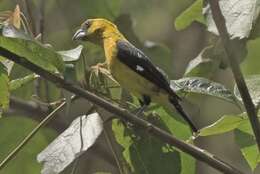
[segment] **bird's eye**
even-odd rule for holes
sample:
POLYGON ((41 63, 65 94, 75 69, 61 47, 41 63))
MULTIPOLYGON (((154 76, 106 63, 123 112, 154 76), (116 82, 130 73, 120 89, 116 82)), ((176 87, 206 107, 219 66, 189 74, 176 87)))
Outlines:
POLYGON ((84 24, 85 29, 86 28, 89 28, 90 26, 90 21, 87 20, 84 24))

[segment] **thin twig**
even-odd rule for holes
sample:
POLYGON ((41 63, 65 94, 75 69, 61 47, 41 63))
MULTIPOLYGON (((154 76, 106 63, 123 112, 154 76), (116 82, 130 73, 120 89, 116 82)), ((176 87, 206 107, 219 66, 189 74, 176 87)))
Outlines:
MULTIPOLYGON (((83 138, 82 125, 82 117, 80 117, 80 143, 81 141, 79 156, 76 158, 71 171, 70 174, 76 174, 76 170, 78 166, 80 161, 81 153, 83 150, 84 142, 83 138)), ((85 115, 87 115, 87 116, 92 113, 95 109, 95 107, 96 106, 92 105, 85 115)))
MULTIPOLYGON (((11 96, 10 99, 10 109, 3 113, 7 116, 19 115, 27 117, 37 121, 38 122, 42 121, 50 111, 48 107, 51 105, 46 105, 32 101, 26 101, 22 99, 11 96)), ((61 121, 56 119, 57 120, 54 120, 47 126, 59 132, 65 129, 68 125, 67 123, 61 121)), ((53 108, 55 108, 63 102, 59 102, 59 104, 53 105, 50 106, 53 108)))
POLYGON ((115 160, 120 174, 124 174, 123 170, 123 166, 122 168, 120 160, 113 145, 110 139, 110 137, 108 133, 108 129, 106 128, 104 128, 104 135, 107 143, 110 149, 115 160))
MULTIPOLYGON (((29 21, 30 21, 30 31, 32 31, 33 38, 34 37, 38 36, 37 35, 37 28, 35 19, 33 13, 32 7, 32 3, 29 2, 29 0, 23 0, 26 12, 27 12, 29 21)), ((40 98, 41 90, 41 79, 39 78, 35 80, 34 83, 35 95, 39 98, 40 98)))
MULTIPOLYGON (((116 164, 118 168, 120 174, 124 174, 122 165, 120 160, 112 143, 110 137, 108 133, 108 129, 107 129, 104 124, 104 133, 105 139, 109 148, 110 148, 112 154, 116 162, 116 164)), ((108 87, 107 89, 107 83, 106 79, 102 78, 102 76, 99 77, 101 77, 100 80, 103 86, 104 84, 106 91, 106 97, 110 98, 111 100, 112 98, 111 93, 109 89, 108 87)), ((106 122, 103 117, 102 119, 104 123, 106 122)))
MULTIPOLYGON (((44 44, 45 40, 45 27, 44 29, 45 23, 45 4, 46 0, 40 0, 39 7, 40 8, 39 11, 39 16, 38 27, 37 27, 39 31, 36 33, 41 35, 40 40, 40 42, 44 44)), ((49 103, 51 101, 50 96, 49 89, 49 85, 47 81, 45 79, 43 82, 45 93, 45 98, 47 103, 49 103)), ((40 78, 39 81, 40 83, 40 78)))
POLYGON ((27 12, 29 19, 30 23, 30 27, 33 34, 35 35, 36 34, 35 31, 36 33, 35 23, 32 10, 29 2, 27 1, 29 0, 23 0, 26 12, 27 12))
POLYGON ((75 94, 80 97, 84 98, 88 100, 112 113, 122 119, 126 120, 142 129, 147 130, 147 132, 156 137, 162 141, 169 144, 190 155, 197 159, 206 163, 216 169, 227 174, 242 174, 242 172, 231 165, 222 161, 215 156, 191 144, 185 142, 176 138, 167 132, 159 128, 152 124, 147 121, 135 116, 126 110, 115 105, 103 99, 88 91, 81 88, 77 85, 65 80, 60 77, 45 70, 39 66, 32 63, 25 58, 17 55, 2 47, 0 47, 0 55, 8 59, 13 61, 18 64, 34 72, 57 85, 59 87, 67 90, 75 94))
POLYGON ((229 62, 231 68, 239 91, 249 118, 256 140, 258 147, 259 152, 260 150, 260 125, 257 117, 257 113, 251 97, 250 95, 246 84, 238 62, 236 58, 237 58, 236 52, 234 46, 231 41, 226 26, 225 19, 221 11, 219 4, 219 0, 209 0, 210 8, 211 8, 213 17, 223 43, 229 62))
MULTIPOLYGON (((19 144, 15 149, 11 151, 8 155, 0 164, 0 170, 1 170, 7 165, 9 161, 13 159, 20 150, 29 142, 40 129, 56 116, 56 113, 62 109, 66 104, 66 102, 64 102, 55 109, 34 128, 19 144)), ((73 95, 72 100, 74 100, 77 98, 74 96, 73 95)))
POLYGON ((41 33, 41 42, 44 43, 45 30, 44 25, 45 27, 45 1, 47 0, 41 0, 40 3, 40 7, 39 14, 40 12, 39 19, 39 33, 41 33))
MULTIPOLYGON (((80 146, 80 150, 79 155, 80 155, 83 149, 84 143, 83 139, 82 124, 82 117, 80 117, 80 131, 79 129, 80 135, 80 144, 81 142, 80 146)), ((76 158, 72 168, 71 174, 75 174, 76 172, 76 168, 77 170, 80 160, 80 156, 77 158, 76 158)))

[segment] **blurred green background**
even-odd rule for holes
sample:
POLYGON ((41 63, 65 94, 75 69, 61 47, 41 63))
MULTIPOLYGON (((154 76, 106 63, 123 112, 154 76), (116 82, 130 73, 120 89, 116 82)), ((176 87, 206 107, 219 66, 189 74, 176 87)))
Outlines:
MULTIPOLYGON (((48 43, 52 45, 55 50, 64 50, 73 48, 78 44, 71 41, 72 35, 83 21, 88 18, 99 17, 104 17, 114 21, 118 24, 119 29, 137 46, 150 56, 155 63, 165 70, 171 79, 177 79, 182 77, 189 61, 196 57, 205 46, 209 35, 202 23, 195 22, 185 29, 180 31, 176 30, 174 24, 176 17, 194 1, 190 0, 129 0, 44 0, 44 32, 43 37, 44 43, 48 43)), ((64 129, 73 118, 68 118, 60 117, 54 122, 48 125, 48 129, 42 131, 39 136, 39 140, 32 141, 28 146, 38 148, 29 152, 25 150, 9 164, 7 169, 0 172, 2 174, 9 174, 20 173, 22 174, 39 173, 39 165, 35 161, 36 155, 56 134, 53 129, 58 132, 64 129), (22 167, 27 169, 19 171, 15 170, 22 167)), ((251 173, 249 167, 242 157, 242 155, 234 141, 232 132, 223 135, 200 138, 196 141, 197 145, 217 155, 226 161, 236 166, 247 173, 251 173)), ((196 108, 193 115, 193 119, 200 128, 214 122, 224 114, 229 113, 239 113, 239 110, 233 105, 214 98, 204 97, 197 97, 193 103, 196 103, 196 108)), ((84 162, 80 163, 78 173, 92 173, 96 171, 105 171, 113 173, 118 173, 114 160, 106 146, 104 145, 101 137, 96 147, 94 147, 82 157, 84 162)), ((0 134, 0 159, 3 159, 7 152, 13 148, 14 144, 8 144, 9 137, 19 134, 17 140, 25 135, 23 128, 19 127, 22 131, 18 131, 17 123, 22 125, 30 130, 36 122, 31 120, 38 120, 43 116, 38 113, 33 113, 29 116, 23 117, 21 112, 19 116, 12 114, 4 120, 0 122, 0 132, 10 128, 8 135, 3 136, 0 134)), ((260 50, 260 40, 256 39, 248 42, 248 56, 242 64, 242 68, 245 75, 260 73, 260 59, 258 58, 260 50)), ((220 69, 214 73, 211 79, 221 83, 230 89, 233 89, 234 83, 230 68, 225 69, 220 69)), ((0 11, 13 10, 18 3, 22 10, 27 15, 25 4, 25 0, 0 0, 0 11)), ((39 22, 40 0, 28 0, 33 16, 36 27, 39 22)), ((15 92, 13 95, 29 100, 31 99, 32 91, 32 83, 15 92)), ((72 105, 71 115, 78 115, 86 112, 86 108, 87 102, 81 100, 72 105)), ((203 163, 198 162, 197 169, 197 174, 215 174, 220 173, 203 163)), ((17 77, 22 76, 28 72, 22 68, 17 66, 16 70, 12 74, 13 77, 17 77)), ((51 99, 54 100, 59 96, 58 92, 52 92, 51 99)), ((87 60, 91 63, 99 62, 96 60, 87 60)), ((51 85, 51 91, 58 90, 51 85)), ((39 32, 39 26, 34 29, 39 32)), ((260 172, 259 168, 254 173, 260 172)))

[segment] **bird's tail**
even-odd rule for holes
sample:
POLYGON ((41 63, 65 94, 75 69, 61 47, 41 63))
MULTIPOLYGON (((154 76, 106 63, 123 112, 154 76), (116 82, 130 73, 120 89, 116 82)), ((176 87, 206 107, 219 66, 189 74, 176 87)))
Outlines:
POLYGON ((185 112, 179 102, 179 99, 174 96, 169 96, 169 100, 170 102, 175 108, 178 112, 189 125, 193 132, 197 132, 198 130, 187 114, 185 112))

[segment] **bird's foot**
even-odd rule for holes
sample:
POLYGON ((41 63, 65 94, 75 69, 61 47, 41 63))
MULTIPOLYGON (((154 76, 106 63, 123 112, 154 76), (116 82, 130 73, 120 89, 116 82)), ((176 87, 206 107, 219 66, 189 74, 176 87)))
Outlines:
POLYGON ((103 69, 107 69, 106 65, 107 67, 107 63, 105 62, 102 63, 98 63, 95 65, 91 66, 91 69, 94 70, 99 70, 103 68, 103 69))
POLYGON ((97 77, 98 75, 99 77, 99 73, 103 74, 104 75, 110 79, 114 82, 115 82, 115 84, 119 85, 119 83, 115 80, 110 72, 107 68, 107 63, 105 62, 103 63, 99 63, 93 66, 91 66, 91 71, 95 73, 97 77))

